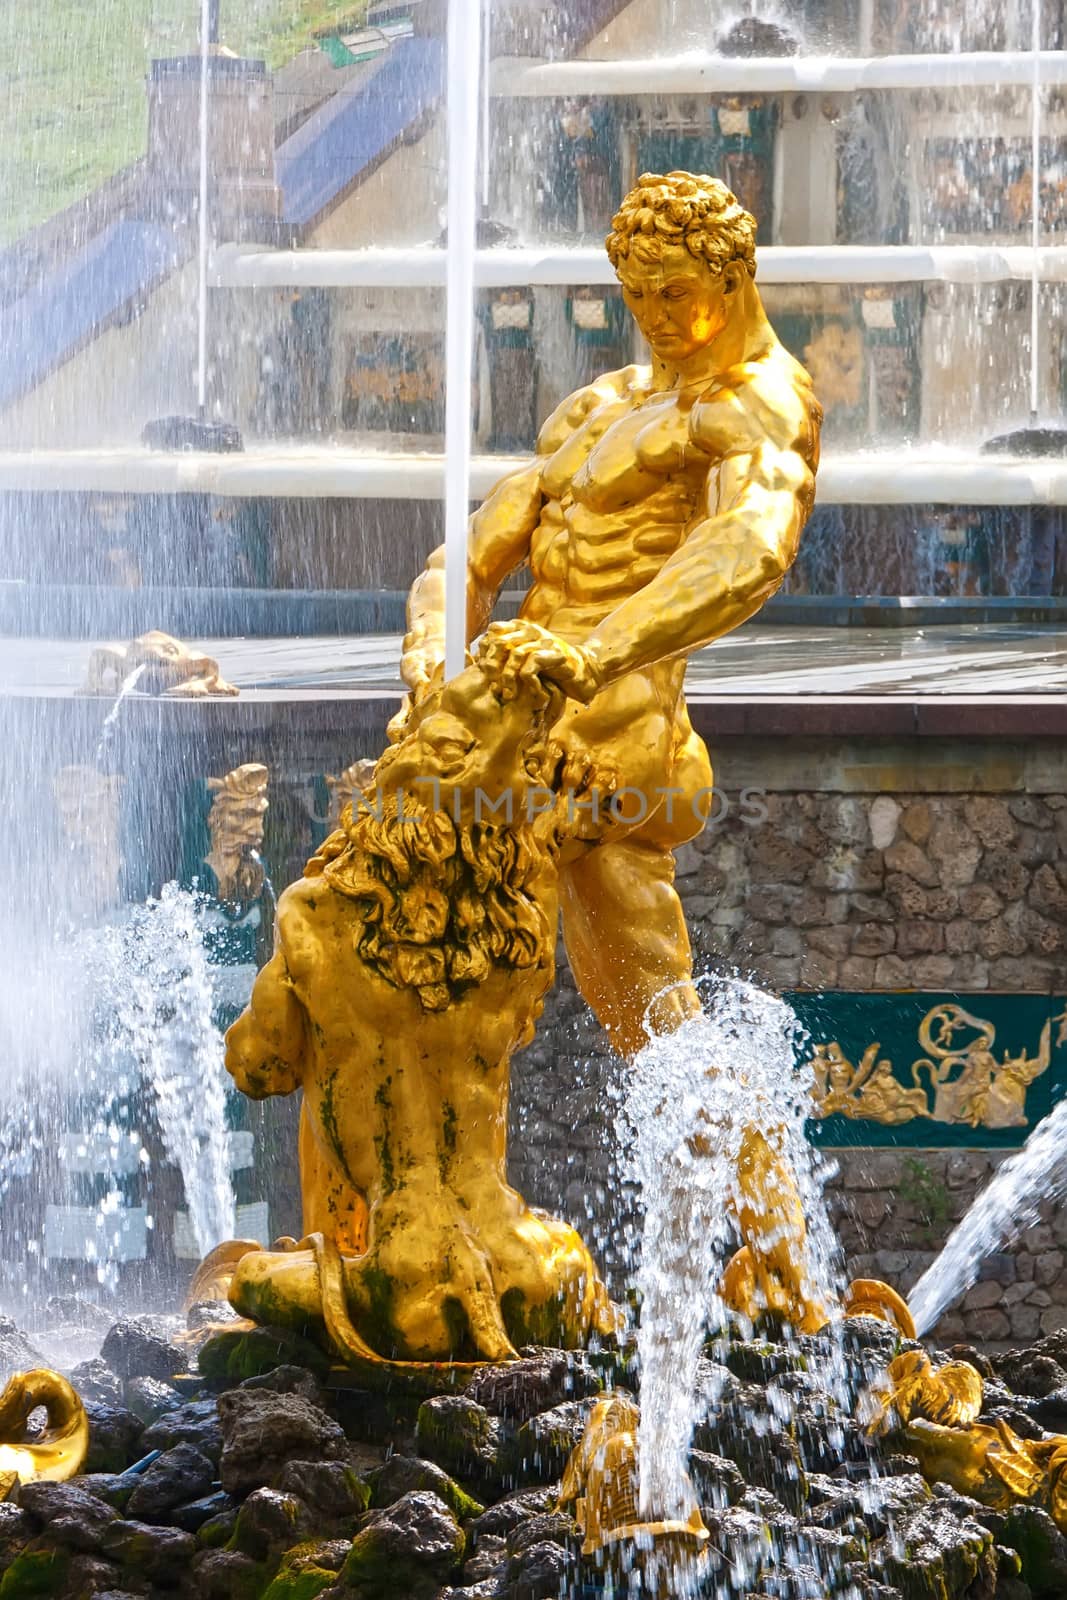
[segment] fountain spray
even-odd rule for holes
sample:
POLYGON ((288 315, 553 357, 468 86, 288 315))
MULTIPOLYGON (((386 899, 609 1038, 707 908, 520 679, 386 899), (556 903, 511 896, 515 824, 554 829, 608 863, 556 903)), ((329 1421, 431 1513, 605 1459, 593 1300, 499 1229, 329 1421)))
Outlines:
POLYGON ((209 65, 212 52, 219 44, 219 0, 201 0, 199 40, 200 73, 199 116, 199 177, 197 243, 198 280, 197 311, 197 416, 172 416, 150 421, 142 431, 142 443, 151 448, 186 451, 200 450, 216 453, 231 453, 243 450, 243 439, 235 424, 209 421, 207 414, 208 261, 210 246, 209 188, 209 65))

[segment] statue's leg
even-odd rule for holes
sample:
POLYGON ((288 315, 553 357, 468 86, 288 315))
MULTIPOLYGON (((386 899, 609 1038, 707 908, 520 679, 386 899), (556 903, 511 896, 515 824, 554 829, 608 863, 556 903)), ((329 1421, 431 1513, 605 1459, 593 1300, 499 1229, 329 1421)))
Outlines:
POLYGON ((706 810, 697 797, 711 789, 712 771, 707 749, 692 729, 683 704, 679 709, 671 769, 646 784, 648 817, 624 837, 590 845, 561 864, 560 899, 565 944, 579 990, 606 1029, 616 1052, 629 1059, 647 1043, 649 1022, 656 1033, 671 1032, 702 1009, 692 981, 692 957, 684 913, 674 885, 674 849, 701 832, 706 810), (669 796, 655 793, 657 788, 672 790, 669 796))
POLYGON ((304 1234, 322 1233, 345 1254, 359 1255, 367 1249, 368 1211, 364 1196, 351 1185, 317 1135, 305 1101, 301 1109, 299 1137, 299 1156, 304 1234))
POLYGON ((692 981, 691 951, 683 911, 674 886, 674 861, 670 850, 632 834, 620 841, 593 846, 561 868, 560 895, 564 941, 578 988, 605 1028, 616 1052, 629 1059, 649 1040, 649 1024, 657 1033, 670 1032, 702 1009, 692 981))

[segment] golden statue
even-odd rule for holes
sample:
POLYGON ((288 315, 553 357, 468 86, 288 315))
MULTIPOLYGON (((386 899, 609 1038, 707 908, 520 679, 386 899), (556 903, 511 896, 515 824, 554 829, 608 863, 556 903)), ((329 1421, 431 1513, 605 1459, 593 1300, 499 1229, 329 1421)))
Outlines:
POLYGON ((1067 1533, 1067 1437, 1055 1435, 1039 1440, 1021 1439, 1002 1418, 990 1425, 977 1422, 983 1403, 983 1381, 977 1370, 965 1362, 950 1362, 936 1370, 925 1351, 911 1351, 890 1362, 885 1387, 867 1397, 867 1430, 876 1435, 899 1429, 904 1449, 918 1458, 923 1475, 931 1482, 942 1482, 994 1509, 1006 1509, 1020 1501, 1032 1502, 1051 1515, 1061 1530, 1067 1533))
POLYGON ((256 980, 249 1008, 227 1035, 227 1064, 239 1087, 255 1098, 304 1090, 301 1169, 306 1239, 300 1248, 244 1253, 236 1263, 229 1297, 238 1310, 257 1321, 317 1327, 325 1345, 343 1360, 451 1361, 510 1358, 520 1343, 575 1345, 616 1322, 590 1256, 572 1227, 527 1207, 504 1177, 510 1054, 529 1041, 554 975, 558 802, 549 786, 560 756, 546 736, 562 697, 529 672, 502 691, 475 665, 449 683, 423 696, 409 718, 408 733, 378 761, 374 804, 363 797, 279 901, 275 954, 256 980), (507 805, 510 822, 491 811, 507 805))
MULTIPOLYGON (((580 990, 624 1057, 701 1011, 672 853, 703 828, 713 781, 707 751, 689 723, 683 692, 686 656, 749 618, 784 580, 813 500, 820 414, 808 376, 776 340, 755 287, 754 220, 717 180, 678 173, 643 178, 619 209, 606 245, 628 305, 651 348, 651 363, 608 374, 566 400, 544 426, 533 462, 501 483, 472 520, 468 572, 468 639, 483 633, 475 663, 444 688, 444 555, 438 550, 413 588, 401 671, 412 693, 370 784, 361 770, 339 828, 279 902, 276 951, 228 1038, 228 1066, 253 1097, 304 1090, 300 1148, 305 1240, 291 1248, 243 1253, 233 1270, 232 1304, 254 1320, 316 1325, 325 1344, 344 1360, 506 1359, 522 1341, 578 1344, 614 1318, 590 1257, 573 1229, 529 1209, 504 1180, 509 1055, 530 1038, 552 978, 557 917, 580 990), (487 625, 501 583, 527 560, 534 576, 518 621, 487 625), (517 801, 522 817, 485 807, 517 801)), ((776 1137, 751 1129, 742 1155, 738 1222, 744 1247, 730 1286, 740 1310, 774 1309, 803 1327, 821 1326, 829 1312, 810 1292, 802 1205, 776 1137)))
POLYGON ((80 1472, 88 1450, 89 1424, 82 1402, 67 1380, 50 1369, 37 1369, 13 1375, 0 1395, 0 1500, 8 1498, 16 1482, 28 1483, 36 1480, 65 1481, 80 1472), (32 1414, 41 1407, 47 1412, 45 1429, 31 1440, 26 1440, 26 1427, 32 1414))
MULTIPOLYGON (((689 723, 683 691, 686 656, 748 619, 779 586, 792 562, 813 501, 821 414, 808 375, 782 347, 768 321, 755 284, 755 222, 715 178, 677 173, 643 176, 617 212, 606 244, 628 307, 650 348, 651 362, 607 374, 565 400, 542 428, 534 461, 500 483, 472 519, 468 563, 468 639, 485 630, 499 589, 510 574, 527 561, 533 577, 518 620, 489 626, 478 655, 503 688, 533 671, 565 690, 568 701, 552 733, 563 748, 562 787, 588 790, 584 805, 572 801, 559 859, 563 937, 578 987, 624 1058, 700 1011, 684 917, 674 885, 674 850, 702 829, 713 778, 708 753, 689 723)), ((439 548, 412 589, 401 671, 417 703, 444 656, 444 551, 439 548)))
POLYGON ((240 690, 222 678, 218 664, 212 657, 193 651, 181 641, 159 630, 150 630, 125 646, 104 646, 94 649, 90 658, 85 692, 92 694, 118 694, 134 672, 138 672, 137 685, 143 692, 188 697, 205 697, 211 695, 237 696, 240 690))
POLYGON ((654 1539, 659 1550, 667 1538, 693 1552, 710 1538, 694 1493, 688 1518, 643 1522, 639 1512, 640 1478, 638 1449, 639 1407, 630 1397, 613 1393, 595 1403, 583 1435, 567 1461, 560 1487, 559 1506, 564 1509, 571 1505, 583 1539, 582 1554, 587 1557, 616 1544, 633 1543, 645 1546, 654 1539))
POLYGON ((360 758, 353 762, 338 775, 327 775, 326 783, 330 796, 329 820, 336 827, 346 806, 350 806, 358 793, 368 786, 373 786, 373 777, 376 761, 366 758, 360 758))
POLYGON ((263 840, 265 814, 268 808, 267 791, 269 772, 267 766, 257 763, 246 763, 219 778, 208 778, 207 787, 213 797, 207 818, 211 849, 204 862, 214 874, 217 898, 221 901, 247 904, 259 898, 265 880, 265 868, 258 856, 263 840))

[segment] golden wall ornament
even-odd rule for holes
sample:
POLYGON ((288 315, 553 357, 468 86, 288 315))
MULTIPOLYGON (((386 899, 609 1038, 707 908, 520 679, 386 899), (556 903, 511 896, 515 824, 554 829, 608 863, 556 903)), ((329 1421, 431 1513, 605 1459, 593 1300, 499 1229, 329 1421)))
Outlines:
POLYGON ((36 1480, 65 1481, 80 1472, 88 1450, 89 1426, 85 1410, 77 1393, 65 1378, 51 1369, 34 1369, 13 1375, 0 1395, 0 1500, 8 1498, 16 1482, 28 1483, 36 1480), (26 1437, 27 1423, 35 1410, 44 1407, 47 1421, 43 1432, 28 1441, 26 1437))
POLYGON ((213 658, 195 651, 176 638, 158 630, 151 630, 123 646, 104 646, 94 649, 90 658, 85 693, 118 695, 137 671, 136 686, 141 693, 200 698, 215 695, 237 696, 240 691, 222 677, 218 664, 213 658))
POLYGON ((336 827, 345 808, 351 805, 355 796, 363 791, 364 787, 372 783, 376 762, 368 758, 360 758, 353 762, 338 775, 326 775, 326 783, 330 796, 329 822, 336 827))
POLYGON ((911 1087, 897 1079, 878 1042, 867 1046, 858 1064, 850 1062, 837 1042, 816 1046, 813 1057, 815 1114, 821 1118, 835 1114, 897 1126, 918 1118, 948 1124, 1001 1129, 1027 1126, 1026 1103, 1028 1087, 1049 1068, 1052 1051, 1051 1026, 1058 1018, 1046 1020, 1039 1037, 1037 1052, 1031 1056, 1025 1049, 1013 1057, 1007 1050, 997 1060, 995 1026, 956 1003, 946 1002, 933 1007, 919 1023, 918 1040, 925 1053, 910 1065, 911 1087))
POLYGON ((211 847, 204 863, 214 875, 218 900, 246 905, 258 899, 265 883, 265 870, 259 854, 263 841, 269 769, 260 763, 245 763, 219 778, 207 778, 207 787, 212 797, 207 819, 211 847))

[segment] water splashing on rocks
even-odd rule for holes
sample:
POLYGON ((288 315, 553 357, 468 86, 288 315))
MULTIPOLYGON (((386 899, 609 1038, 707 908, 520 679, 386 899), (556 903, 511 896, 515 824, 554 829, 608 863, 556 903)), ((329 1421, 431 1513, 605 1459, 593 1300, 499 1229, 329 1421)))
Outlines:
POLYGON ((726 1320, 718 1286, 729 1254, 739 1204, 737 1168, 747 1130, 757 1128, 793 1173, 808 1223, 807 1266, 810 1297, 832 1307, 838 1280, 838 1257, 822 1194, 824 1176, 819 1158, 804 1135, 811 1090, 810 1069, 797 1068, 803 1030, 788 1004, 748 983, 727 979, 707 997, 705 1014, 688 1021, 671 1036, 653 1039, 635 1060, 621 1119, 628 1144, 628 1176, 641 1187, 644 1227, 636 1283, 642 1301, 638 1347, 641 1375, 641 1517, 649 1520, 684 1516, 691 1499, 686 1463, 694 1427, 714 1399, 701 1379, 701 1360, 707 1333, 726 1320))

